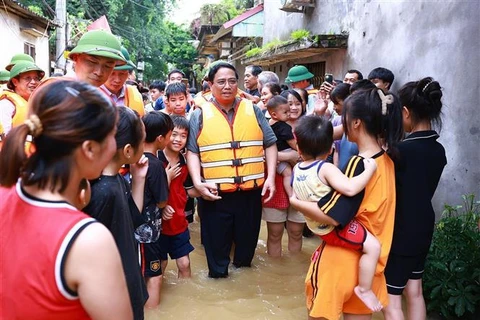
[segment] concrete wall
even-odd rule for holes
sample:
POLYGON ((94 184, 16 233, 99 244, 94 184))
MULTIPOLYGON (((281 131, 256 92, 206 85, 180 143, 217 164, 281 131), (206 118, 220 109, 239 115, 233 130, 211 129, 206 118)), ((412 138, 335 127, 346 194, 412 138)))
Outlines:
MULTIPOLYGON (((12 56, 19 53, 24 53, 24 43, 27 42, 35 46, 36 54, 35 60, 36 64, 46 72, 46 75, 49 75, 50 66, 49 53, 48 32, 43 36, 36 37, 25 32, 20 31, 19 22, 20 18, 9 11, 8 13, 3 10, 0 10, 0 42, 2 45, 0 56, 0 68, 4 68, 9 63, 12 56)), ((35 26, 37 30, 44 32, 43 28, 39 26, 35 26)))
MULTIPOLYGON (((316 8, 306 14, 294 13, 286 13, 278 9, 281 5, 279 0, 265 0, 264 44, 276 38, 283 40, 287 39, 292 31, 303 28, 310 30, 312 34, 323 34, 349 32, 348 49, 343 53, 333 53, 329 55, 314 57, 317 61, 326 61, 326 71, 334 74, 335 78, 342 79, 345 71, 351 68, 359 69, 366 77, 373 68, 380 66, 390 69, 396 75, 392 89, 396 92, 406 81, 417 80, 426 76, 431 76, 440 82, 444 90, 443 128, 440 141, 446 147, 448 163, 434 198, 434 206, 439 216, 444 203, 454 204, 460 203, 462 194, 473 193, 480 199, 480 110, 478 106, 480 99, 480 2, 476 0, 454 1, 399 1, 350 1, 316 1, 316 8)), ((285 63, 292 65, 292 61, 285 63)))

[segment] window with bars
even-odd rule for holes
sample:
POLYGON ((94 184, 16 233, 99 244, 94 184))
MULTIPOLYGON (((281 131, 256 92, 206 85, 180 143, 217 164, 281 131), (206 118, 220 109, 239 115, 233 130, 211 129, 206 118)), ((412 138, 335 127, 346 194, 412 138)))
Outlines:
POLYGON ((325 61, 321 61, 323 62, 319 62, 307 64, 303 64, 310 72, 314 74, 314 78, 311 79, 311 84, 313 84, 314 88, 319 88, 321 84, 324 80, 325 70, 325 61))
POLYGON ((35 61, 35 56, 36 54, 35 49, 35 45, 34 45, 30 43, 25 42, 24 45, 24 53, 30 55, 35 61))

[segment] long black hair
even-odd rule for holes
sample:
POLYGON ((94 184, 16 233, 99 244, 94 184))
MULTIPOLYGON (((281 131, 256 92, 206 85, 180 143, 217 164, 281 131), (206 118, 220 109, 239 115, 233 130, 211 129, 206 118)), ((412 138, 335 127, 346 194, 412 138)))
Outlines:
POLYGON ((348 97, 344 102, 344 110, 342 113, 342 121, 345 132, 348 137, 349 131, 349 123, 356 119, 361 120, 364 124, 366 132, 380 140, 387 146, 390 155, 395 155, 395 146, 403 137, 403 131, 401 107, 399 99, 391 93, 385 94, 382 89, 375 88, 371 89, 358 91, 348 97))
POLYGON ((402 106, 404 106, 410 111, 413 122, 425 121, 429 121, 440 131, 442 126, 441 111, 443 105, 441 99, 443 95, 441 85, 436 81, 435 81, 430 76, 417 81, 407 82, 398 92, 402 106))

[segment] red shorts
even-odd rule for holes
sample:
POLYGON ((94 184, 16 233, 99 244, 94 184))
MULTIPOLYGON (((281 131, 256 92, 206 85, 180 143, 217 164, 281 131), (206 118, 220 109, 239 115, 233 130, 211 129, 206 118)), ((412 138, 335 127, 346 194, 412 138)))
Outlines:
POLYGON ((325 242, 330 245, 337 246, 359 251, 363 250, 363 244, 365 241, 367 234, 365 227, 360 223, 357 220, 353 219, 342 229, 336 228, 329 233, 320 237, 325 242))

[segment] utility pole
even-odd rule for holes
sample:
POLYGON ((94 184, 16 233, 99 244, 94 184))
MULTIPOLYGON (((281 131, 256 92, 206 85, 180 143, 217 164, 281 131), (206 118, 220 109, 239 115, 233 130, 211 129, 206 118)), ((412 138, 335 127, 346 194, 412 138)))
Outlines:
POLYGON ((65 65, 66 61, 63 53, 66 48, 66 31, 67 27, 66 18, 66 0, 56 0, 56 5, 55 9, 56 15, 56 21, 59 26, 56 30, 56 59, 57 57, 55 68, 56 72, 65 72, 65 65))

